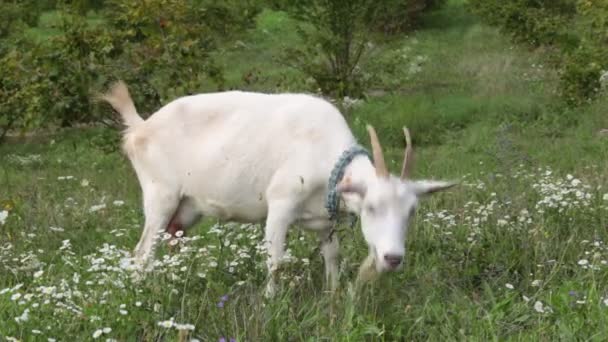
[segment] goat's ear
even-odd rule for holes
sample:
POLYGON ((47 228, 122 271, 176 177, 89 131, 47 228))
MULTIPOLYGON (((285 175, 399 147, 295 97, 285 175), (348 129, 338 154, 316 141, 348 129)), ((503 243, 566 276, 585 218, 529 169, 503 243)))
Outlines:
POLYGON ((436 181, 432 180, 422 180, 420 181, 412 181, 411 184, 412 187, 417 196, 424 196, 432 194, 441 191, 446 190, 458 184, 457 182, 436 181))
POLYGON ((338 193, 345 194, 351 194, 360 196, 362 198, 364 197, 366 192, 366 188, 364 185, 360 184, 353 183, 349 178, 345 178, 338 184, 336 188, 338 193))

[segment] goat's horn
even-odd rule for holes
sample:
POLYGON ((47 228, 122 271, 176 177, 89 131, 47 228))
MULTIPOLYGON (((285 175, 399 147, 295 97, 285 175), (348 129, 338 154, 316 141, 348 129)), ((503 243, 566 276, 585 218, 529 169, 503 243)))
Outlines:
POLYGON ((402 166, 401 179, 407 179, 409 176, 412 169, 413 157, 413 150, 411 138, 408 128, 404 126, 403 129, 404 134, 406 143, 403 165, 402 166))
POLYGON ((375 130, 371 125, 367 125, 367 129, 370 136, 371 143, 375 168, 377 176, 384 178, 388 178, 389 174, 384 161, 382 150, 378 137, 375 130))

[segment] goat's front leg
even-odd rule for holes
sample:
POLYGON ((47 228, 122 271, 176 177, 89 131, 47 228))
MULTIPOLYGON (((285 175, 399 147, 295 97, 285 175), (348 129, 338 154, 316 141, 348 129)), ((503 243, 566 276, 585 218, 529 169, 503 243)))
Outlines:
POLYGON ((325 267, 325 279, 331 291, 334 292, 337 288, 339 281, 338 256, 339 254, 339 242, 337 234, 331 229, 320 232, 319 236, 321 244, 321 254, 323 255, 325 267))
POLYGON ((265 293, 266 297, 272 297, 276 292, 276 284, 275 280, 279 266, 284 255, 285 250, 284 246, 289 225, 293 223, 294 219, 294 205, 292 201, 288 200, 282 200, 269 203, 269 208, 265 230, 265 245, 268 255, 267 264, 269 279, 267 284, 265 293))

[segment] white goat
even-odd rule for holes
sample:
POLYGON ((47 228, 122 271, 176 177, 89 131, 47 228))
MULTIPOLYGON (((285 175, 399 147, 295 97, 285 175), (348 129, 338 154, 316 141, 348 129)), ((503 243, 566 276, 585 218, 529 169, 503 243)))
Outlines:
POLYGON ((265 241, 268 253, 267 265, 270 277, 266 290, 270 296, 275 290, 274 275, 284 254, 284 244, 289 225, 296 224, 318 233, 326 270, 326 280, 333 291, 338 284, 338 239, 333 233, 335 211, 350 212, 360 216, 363 235, 369 247, 369 255, 360 268, 360 277, 365 278, 374 273, 400 269, 404 255, 408 220, 413 214, 420 196, 451 187, 454 183, 439 181, 412 181, 407 178, 411 156, 411 143, 408 131, 404 128, 407 144, 401 178, 389 175, 375 130, 368 126, 372 146, 374 163, 362 152, 342 115, 333 105, 319 98, 302 94, 266 94, 235 91, 187 96, 170 102, 144 121, 138 114, 125 84, 118 81, 103 98, 119 112, 127 128, 124 134, 123 147, 134 168, 142 188, 145 222, 143 233, 134 251, 135 259, 140 266, 145 266, 152 256, 158 235, 165 229, 173 233, 193 225, 202 216, 209 216, 228 221, 255 222, 265 220, 265 241))

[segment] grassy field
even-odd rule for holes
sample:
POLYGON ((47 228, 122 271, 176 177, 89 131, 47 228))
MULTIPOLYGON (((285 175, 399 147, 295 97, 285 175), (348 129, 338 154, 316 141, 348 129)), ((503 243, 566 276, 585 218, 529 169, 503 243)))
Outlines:
MULTIPOLYGON (((282 291, 272 300, 264 299, 265 259, 259 247, 263 229, 258 225, 222 225, 211 219, 193 228, 176 246, 159 248, 155 270, 142 283, 134 284, 121 261, 137 243, 143 222, 139 186, 126 158, 117 150, 116 133, 101 129, 73 130, 24 142, 0 144, 0 340, 45 341, 83 341, 87 340, 146 341, 276 341, 527 340, 606 341, 608 337, 608 140, 597 132, 608 125, 605 101, 580 109, 564 109, 554 93, 556 74, 543 64, 542 53, 514 46, 494 29, 483 25, 467 12, 462 1, 451 1, 447 7, 426 17, 421 30, 396 38, 378 37, 374 57, 404 58, 397 75, 383 75, 391 85, 348 112, 348 120, 362 143, 368 143, 363 126, 374 123, 386 148, 391 168, 398 170, 402 154, 401 125, 410 126, 416 145, 416 177, 459 179, 463 185, 423 202, 408 237, 405 268, 399 274, 386 275, 356 294, 350 290, 358 266, 368 251, 358 228, 341 227, 341 287, 333 296, 324 291, 323 267, 315 236, 294 228, 289 235, 289 260, 282 274, 282 291)), ((263 12, 256 27, 239 42, 222 50, 224 65, 233 65, 227 76, 230 87, 259 90, 297 90, 304 76, 273 62, 285 43, 296 41, 288 19, 277 12, 263 12), (256 82, 244 84, 242 76, 253 69, 260 75, 256 82)))

